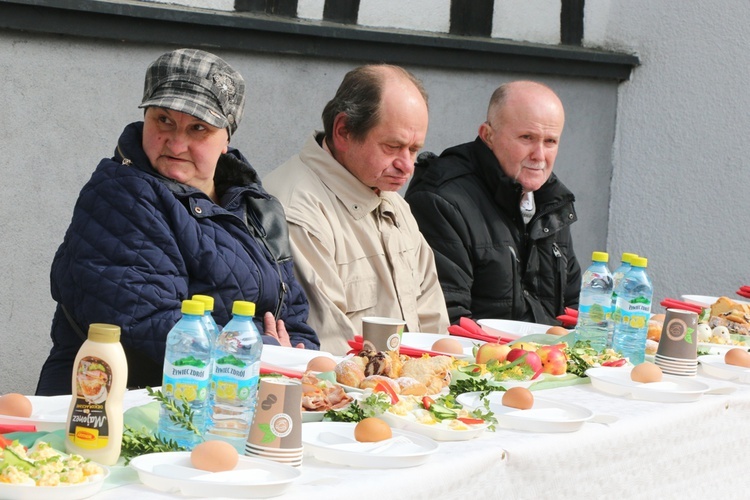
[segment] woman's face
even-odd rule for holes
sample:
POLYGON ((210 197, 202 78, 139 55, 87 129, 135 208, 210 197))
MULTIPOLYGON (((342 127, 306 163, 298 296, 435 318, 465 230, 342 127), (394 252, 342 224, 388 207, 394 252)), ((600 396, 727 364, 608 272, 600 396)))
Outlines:
POLYGON ((221 154, 226 153, 228 148, 228 134, 226 129, 217 128, 191 115, 164 108, 148 107, 144 117, 143 148, 152 165, 161 175, 201 190, 214 198, 214 186, 213 179, 218 160, 221 154))

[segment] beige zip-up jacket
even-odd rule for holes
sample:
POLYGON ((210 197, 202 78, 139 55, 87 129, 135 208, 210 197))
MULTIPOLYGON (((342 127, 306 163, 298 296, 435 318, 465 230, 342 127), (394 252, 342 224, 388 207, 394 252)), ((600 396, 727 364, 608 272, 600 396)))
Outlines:
POLYGON ((288 224, 296 275, 307 295, 310 305, 308 324, 315 329, 321 342, 321 349, 341 356, 350 349, 346 341, 362 333, 361 318, 365 316, 381 316, 403 318, 406 322, 408 331, 445 334, 449 324, 445 302, 438 279, 433 253, 420 232, 407 203, 397 192, 383 192, 379 195, 362 183, 320 146, 313 133, 300 152, 263 179, 264 188, 279 199, 284 207, 288 224))

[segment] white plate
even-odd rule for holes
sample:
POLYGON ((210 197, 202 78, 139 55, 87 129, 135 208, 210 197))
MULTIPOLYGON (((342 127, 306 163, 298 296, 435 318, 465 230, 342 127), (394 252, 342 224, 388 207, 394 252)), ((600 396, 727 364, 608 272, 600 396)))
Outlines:
POLYGON ((32 405, 32 415, 28 418, 0 415, 0 424, 11 425, 35 425, 37 431, 54 431, 60 429, 64 429, 71 399, 70 395, 45 397, 41 396, 27 396, 32 405))
POLYGON ((436 441, 461 441, 473 439, 481 435, 490 424, 472 425, 468 430, 455 430, 437 425, 430 425, 418 422, 409 418, 386 411, 386 412, 379 416, 393 428, 406 430, 424 435, 436 441))
POLYGON ((452 335, 447 335, 411 332, 404 332, 402 335, 401 345, 418 349, 431 351, 459 358, 473 358, 473 347, 477 344, 483 344, 483 341, 469 339, 452 335), (463 348, 463 355, 459 355, 451 353, 439 351, 435 351, 432 346, 437 340, 449 338, 460 342, 463 348))
POLYGON ((750 369, 738 366, 726 364, 724 360, 725 354, 711 355, 699 356, 698 360, 704 373, 721 379, 735 381, 743 383, 750 383, 750 369))
POLYGON ((657 402, 689 402, 697 400, 704 393, 711 388, 706 384, 688 377, 674 376, 664 374, 661 382, 651 383, 641 383, 632 381, 630 374, 633 367, 629 366, 615 368, 611 367, 591 368, 586 371, 586 375, 590 378, 593 387, 600 391, 618 396, 628 397, 641 400, 657 402))
POLYGON ((327 352, 312 350, 291 348, 265 344, 262 349, 261 360, 262 361, 272 365, 302 372, 306 371, 307 365, 311 359, 321 356, 327 357, 332 359, 338 364, 344 357, 335 356, 327 352))
POLYGON ((203 497, 262 498, 282 495, 301 474, 297 468, 260 458, 241 456, 234 470, 217 473, 204 472, 194 477, 185 477, 184 473, 196 473, 197 469, 192 468, 190 460, 190 452, 167 452, 143 455, 132 459, 129 465, 136 470, 142 483, 157 490, 165 492, 179 492, 186 496, 203 497))
POLYGON ((505 338, 516 339, 527 335, 536 334, 545 334, 551 326, 549 325, 539 324, 520 321, 497 319, 481 319, 476 322, 487 332, 492 335, 497 335, 505 338))
POLYGON ((302 425, 302 441, 305 447, 305 452, 311 454, 319 460, 344 466, 379 469, 402 468, 418 466, 426 462, 439 446, 434 440, 422 435, 399 429, 392 429, 393 437, 404 436, 411 442, 397 444, 380 453, 372 453, 338 448, 319 439, 320 433, 332 433, 353 441, 355 423, 339 422, 319 422, 302 425))
POLYGON ((4 500, 74 500, 86 498, 94 495, 100 491, 106 479, 110 474, 109 468, 100 465, 104 470, 104 474, 91 481, 74 485, 62 486, 30 486, 14 485, 0 482, 0 497, 4 500))
POLYGON ((302 417, 302 423, 313 422, 318 422, 323 420, 326 411, 307 411, 303 410, 301 413, 302 417))
POLYGON ((710 343, 704 342, 699 342, 698 347, 699 351, 703 350, 704 352, 708 350, 710 355, 725 354, 729 350, 733 348, 740 347, 747 347, 745 346, 741 346, 725 344, 710 343))
MULTIPOLYGON (((712 306, 720 297, 697 295, 681 295, 681 299, 684 301, 706 307, 712 306)), ((750 304, 748 301, 731 299, 734 302, 746 304, 750 304)))
MULTIPOLYGON (((489 401, 489 407, 497 419, 500 427, 524 431, 553 433, 574 432, 580 429, 583 424, 594 416, 592 411, 584 407, 578 405, 551 400, 535 396, 532 408, 525 411, 501 405, 504 392, 500 391, 489 392, 486 397, 489 401)), ((482 405, 481 392, 472 392, 459 395, 456 400, 465 407, 476 408, 482 405)))

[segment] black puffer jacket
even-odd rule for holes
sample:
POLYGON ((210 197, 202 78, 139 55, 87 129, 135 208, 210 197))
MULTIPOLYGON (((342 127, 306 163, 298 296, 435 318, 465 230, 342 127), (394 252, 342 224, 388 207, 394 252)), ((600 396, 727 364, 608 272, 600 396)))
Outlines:
POLYGON ((549 324, 559 324, 554 318, 564 312, 564 307, 577 307, 580 288, 581 270, 574 253, 569 226, 578 219, 573 207, 574 195, 552 174, 547 182, 535 193, 536 213, 528 225, 524 225, 520 210, 521 186, 505 175, 491 150, 478 138, 473 142, 446 149, 439 158, 431 154, 422 154, 405 196, 424 236, 434 251, 439 276, 452 322, 457 322, 460 317, 510 319, 549 324))

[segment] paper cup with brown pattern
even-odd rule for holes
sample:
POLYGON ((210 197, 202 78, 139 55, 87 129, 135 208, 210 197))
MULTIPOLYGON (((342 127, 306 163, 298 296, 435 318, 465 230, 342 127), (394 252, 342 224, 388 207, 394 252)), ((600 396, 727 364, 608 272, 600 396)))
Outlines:
POLYGON ((382 351, 399 351, 402 336, 406 323, 404 320, 395 318, 381 317, 362 317, 363 344, 363 349, 369 349, 377 352, 382 351))
POLYGON ((691 363, 697 360, 697 325, 698 317, 696 313, 690 311, 678 309, 667 309, 660 339, 656 355, 660 358, 670 358, 678 360, 684 360, 691 363))
POLYGON ((278 454, 302 457, 301 425, 302 423, 301 408, 302 388, 300 380, 265 377, 260 379, 256 409, 245 450, 246 455, 262 456, 273 460, 278 454))

